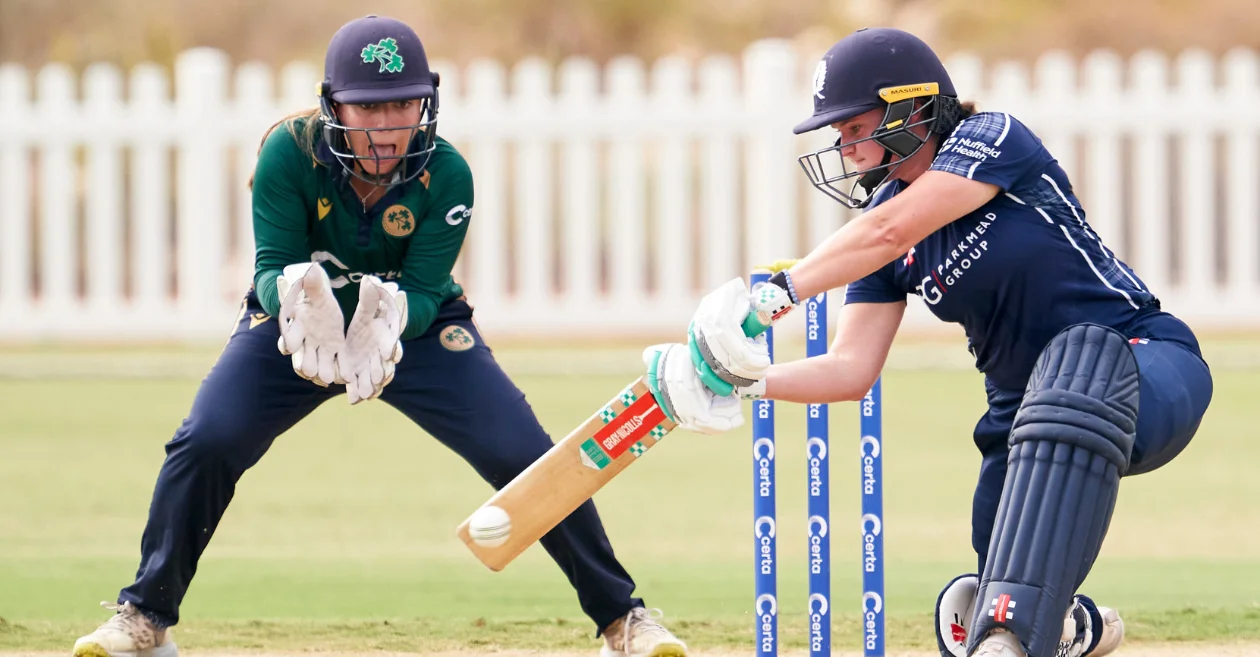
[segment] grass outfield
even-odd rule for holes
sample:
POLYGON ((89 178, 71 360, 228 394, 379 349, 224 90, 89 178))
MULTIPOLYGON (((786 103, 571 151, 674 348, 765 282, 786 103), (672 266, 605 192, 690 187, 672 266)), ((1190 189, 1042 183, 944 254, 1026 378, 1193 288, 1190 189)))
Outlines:
MULTIPOLYGON (((381 402, 352 409, 339 397, 285 435, 244 479, 203 561, 182 610, 180 647, 227 650, 482 650, 497 646, 559 650, 590 648, 592 629, 559 571, 536 546, 501 573, 488 572, 454 537, 454 527, 492 492, 465 464, 381 402)), ((163 445, 185 414, 213 350, 120 350, 55 358, 56 377, 30 376, 54 349, 0 350, 0 485, 0 650, 61 650, 105 617, 97 602, 110 599, 134 577, 139 541, 163 445)), ((1125 480, 1107 544, 1083 591, 1121 609, 1134 643, 1260 639, 1260 478, 1252 474, 1260 453, 1254 430, 1260 383, 1253 342, 1221 345, 1213 404, 1198 437, 1177 461, 1157 472, 1125 480)), ((751 646, 752 536, 749 437, 747 429, 720 437, 676 433, 595 497, 615 548, 650 606, 664 608, 667 623, 694 647, 735 650, 751 646)), ((963 369, 910 370, 893 367, 885 375, 885 478, 888 633, 891 649, 932 648, 931 607, 945 580, 974 566, 969 527, 970 499, 978 462, 969 433, 984 406, 979 374, 963 369)), ((557 439, 582 421, 635 375, 638 349, 540 352, 503 349, 500 357, 557 439)), ((805 544, 803 415, 796 406, 779 405, 780 625, 785 648, 805 646, 805 544)), ((856 454, 839 446, 858 437, 856 404, 832 406, 833 605, 836 647, 858 646, 858 468, 856 454)))

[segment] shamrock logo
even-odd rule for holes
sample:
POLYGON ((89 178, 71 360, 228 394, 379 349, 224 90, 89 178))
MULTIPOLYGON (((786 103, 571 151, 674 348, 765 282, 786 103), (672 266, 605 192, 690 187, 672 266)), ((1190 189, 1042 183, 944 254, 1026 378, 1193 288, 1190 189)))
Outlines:
POLYGON ((451 351, 464 351, 474 346, 475 341, 472 335, 467 331, 458 325, 446 327, 440 334, 440 340, 443 347, 451 351))
POLYGON ((388 216, 389 220, 396 225, 399 232, 410 232, 412 225, 410 214, 408 210, 404 209, 398 211, 390 212, 388 216))
POLYGON ((382 225, 386 233, 395 237, 404 237, 412 233, 415 226, 414 216, 406 206, 399 204, 395 204, 386 209, 382 216, 382 225))
POLYGON ((397 44, 395 38, 385 38, 375 44, 368 44, 361 52, 362 61, 367 64, 380 63, 379 73, 400 73, 404 67, 403 57, 398 52, 397 44))

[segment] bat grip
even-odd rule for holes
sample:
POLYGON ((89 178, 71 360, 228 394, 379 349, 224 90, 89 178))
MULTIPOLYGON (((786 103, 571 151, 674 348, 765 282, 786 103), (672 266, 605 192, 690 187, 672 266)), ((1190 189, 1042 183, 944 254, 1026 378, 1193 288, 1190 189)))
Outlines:
POLYGON ((742 324, 742 328, 745 335, 750 338, 754 338, 765 332, 773 324, 768 316, 764 322, 761 317, 764 313, 754 310, 748 314, 742 324))

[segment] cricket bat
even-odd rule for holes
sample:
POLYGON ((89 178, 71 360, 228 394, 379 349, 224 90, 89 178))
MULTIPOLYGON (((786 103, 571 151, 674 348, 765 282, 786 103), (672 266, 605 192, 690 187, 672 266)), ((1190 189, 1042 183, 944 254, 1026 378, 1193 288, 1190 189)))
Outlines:
MULTIPOLYGON (((640 377, 501 489, 458 526, 457 534, 479 560, 493 571, 499 571, 558 524, 621 472, 659 442, 676 427, 653 396, 644 377, 640 377), (470 534, 470 525, 479 512, 494 517, 496 536, 507 534, 506 541, 492 546, 477 543, 470 534), (484 513, 488 507, 496 507, 500 511, 484 513)), ((765 297, 743 321, 743 332, 750 337, 758 336, 792 308, 780 298, 765 297)), ((784 260, 754 273, 765 275, 789 266, 796 261, 784 260)))
POLYGON ((458 526, 457 534, 479 560, 492 570, 499 571, 532 545, 676 427, 652 395, 644 378, 640 377, 491 497, 483 506, 495 506, 506 512, 510 520, 510 531, 506 542, 493 547, 481 546, 473 540, 469 532, 472 515, 458 526))

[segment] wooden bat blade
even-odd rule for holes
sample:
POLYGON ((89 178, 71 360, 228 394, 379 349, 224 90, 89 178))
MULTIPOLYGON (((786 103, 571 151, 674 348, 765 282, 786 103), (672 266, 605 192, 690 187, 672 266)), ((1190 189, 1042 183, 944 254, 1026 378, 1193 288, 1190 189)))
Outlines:
POLYGON ((483 506, 496 506, 508 513, 511 525, 509 536, 503 544, 491 548, 477 544, 469 534, 471 516, 458 526, 457 534, 479 560, 492 570, 499 571, 547 533, 677 426, 666 417, 644 380, 640 377, 490 498, 483 506))

